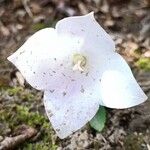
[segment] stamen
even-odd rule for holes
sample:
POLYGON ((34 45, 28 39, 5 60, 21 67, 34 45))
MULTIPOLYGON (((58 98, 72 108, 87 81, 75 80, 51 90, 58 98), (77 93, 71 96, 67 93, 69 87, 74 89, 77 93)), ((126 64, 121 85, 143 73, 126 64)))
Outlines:
POLYGON ((78 61, 77 64, 74 65, 73 68, 74 71, 78 70, 82 72, 84 71, 81 65, 81 61, 78 61))
POLYGON ((74 71, 79 70, 77 71, 83 72, 84 70, 84 68, 86 64, 86 59, 83 55, 79 54, 75 54, 73 57, 73 66, 74 64, 73 69, 74 71))

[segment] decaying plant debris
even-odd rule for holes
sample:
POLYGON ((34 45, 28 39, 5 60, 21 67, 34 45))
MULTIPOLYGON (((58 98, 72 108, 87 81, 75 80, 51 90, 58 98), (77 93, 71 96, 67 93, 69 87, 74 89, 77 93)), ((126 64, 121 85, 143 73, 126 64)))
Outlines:
POLYGON ((43 150, 56 149, 60 150, 75 149, 96 149, 109 150, 113 149, 138 150, 142 149, 146 150, 150 150, 150 101, 147 102, 137 107, 126 110, 117 110, 107 109, 108 121, 107 119, 106 127, 102 133, 97 133, 88 126, 88 125, 65 140, 59 140, 54 133, 44 112, 42 100, 42 93, 34 90, 24 81, 20 75, 16 74, 18 72, 15 67, 10 64, 6 59, 14 51, 34 32, 45 27, 54 26, 57 21, 66 16, 79 15, 85 14, 92 11, 95 11, 97 21, 101 23, 105 29, 109 32, 116 43, 116 48, 119 53, 121 53, 131 66, 134 73, 141 86, 150 98, 150 17, 150 4, 149 0, 141 0, 137 1, 133 0, 78 0, 74 1, 68 0, 27 0, 29 1, 14 0, 10 1, 6 0, 0 0, 0 144, 6 143, 6 139, 10 139, 11 143, 6 146, 10 147, 11 144, 15 142, 15 137, 21 136, 22 137, 27 129, 20 127, 24 124, 35 131, 33 136, 22 141, 14 145, 15 149, 32 149, 43 150), (17 129, 21 129, 21 132, 17 129))

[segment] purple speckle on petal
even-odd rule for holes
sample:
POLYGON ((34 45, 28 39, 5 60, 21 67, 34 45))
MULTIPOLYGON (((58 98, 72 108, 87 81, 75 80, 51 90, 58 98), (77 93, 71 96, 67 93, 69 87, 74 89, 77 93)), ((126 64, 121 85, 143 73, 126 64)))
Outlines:
POLYGON ((50 90, 51 94, 52 93, 56 90, 52 89, 54 90, 50 90))
POLYGON ((63 92, 63 96, 64 96, 68 93, 65 92, 63 92))
POLYGON ((83 85, 81 85, 81 91, 80 89, 81 93, 84 93, 85 89, 84 90, 83 85))

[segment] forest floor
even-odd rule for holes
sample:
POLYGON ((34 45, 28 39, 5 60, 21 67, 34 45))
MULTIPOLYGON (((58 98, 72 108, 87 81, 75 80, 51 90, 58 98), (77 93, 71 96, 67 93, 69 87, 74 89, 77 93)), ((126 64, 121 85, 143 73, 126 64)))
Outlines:
POLYGON ((0 0, 0 150, 12 149, 19 150, 86 150, 150 150, 150 0, 108 0, 73 0, 75 1, 67 0, 26 0, 0 0), (120 110, 106 108, 107 110, 107 120, 105 128, 101 133, 99 133, 92 129, 88 125, 62 141, 56 135, 51 126, 47 117, 46 117, 42 99, 42 93, 30 87, 24 80, 16 68, 12 64, 8 62, 7 57, 13 53, 30 35, 39 30, 46 27, 54 26, 57 21, 67 16, 88 14, 91 10, 95 12, 95 16, 97 20, 112 37, 116 44, 116 49, 126 60, 129 64, 137 80, 149 98, 146 102, 133 108, 120 110))

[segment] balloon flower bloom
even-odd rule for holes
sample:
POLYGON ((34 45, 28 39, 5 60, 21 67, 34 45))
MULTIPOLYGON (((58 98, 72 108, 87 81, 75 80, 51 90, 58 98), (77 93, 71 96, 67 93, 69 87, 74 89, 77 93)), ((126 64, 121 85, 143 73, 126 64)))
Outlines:
POLYGON ((33 35, 13 54, 8 58, 20 71, 30 85, 35 88, 44 92, 44 104, 48 118, 57 134, 62 139, 84 126, 89 121, 94 117, 100 106, 104 106, 112 108, 119 108, 117 109, 128 108, 142 103, 148 98, 146 96, 136 81, 127 63, 119 54, 115 52, 115 43, 105 31, 96 21, 93 13, 89 13, 89 14, 82 16, 69 17, 61 20, 57 23, 55 28, 46 28, 37 32, 33 35))

